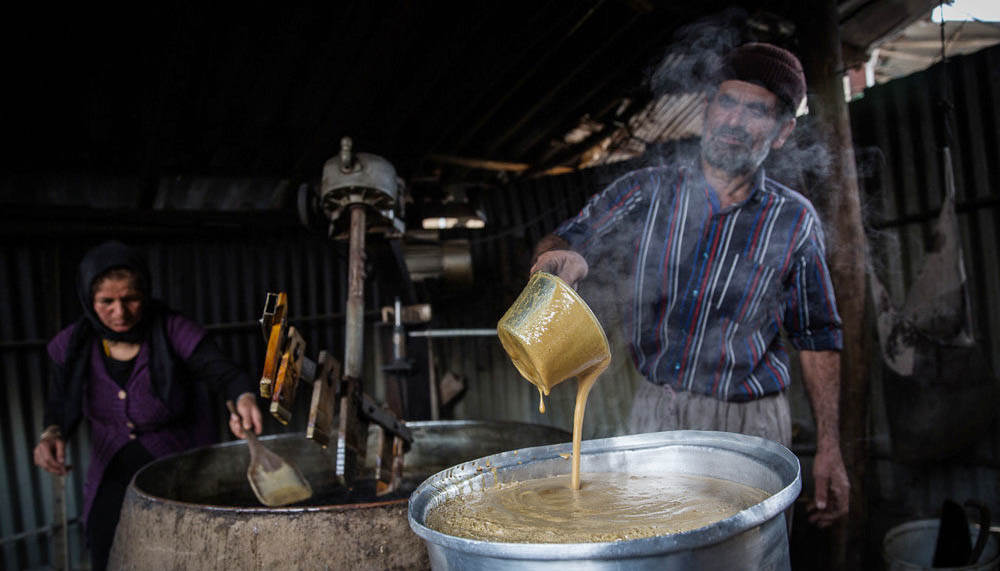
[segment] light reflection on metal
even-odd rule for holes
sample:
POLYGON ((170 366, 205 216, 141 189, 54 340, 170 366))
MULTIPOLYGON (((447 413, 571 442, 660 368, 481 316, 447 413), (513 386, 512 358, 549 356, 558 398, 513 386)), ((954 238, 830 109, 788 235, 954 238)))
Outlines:
POLYGON ((411 337, 445 338, 454 337, 497 337, 497 330, 494 328, 473 328, 461 329, 455 328, 453 329, 441 329, 431 330, 411 331, 407 334, 411 337))

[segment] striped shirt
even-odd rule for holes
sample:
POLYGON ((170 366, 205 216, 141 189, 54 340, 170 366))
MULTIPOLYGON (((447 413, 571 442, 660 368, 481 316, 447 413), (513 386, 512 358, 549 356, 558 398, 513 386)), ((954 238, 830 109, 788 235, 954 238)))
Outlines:
POLYGON ((579 214, 561 225, 555 232, 586 258, 594 271, 613 267, 619 281, 627 275, 623 317, 631 354, 639 371, 651 382, 730 401, 747 401, 783 391, 790 383, 789 360, 779 331, 782 325, 791 343, 799 350, 841 350, 842 342, 841 326, 826 261, 821 223, 807 198, 767 177, 760 168, 747 200, 722 209, 717 195, 695 165, 677 167, 653 167, 630 172, 590 199, 579 214))

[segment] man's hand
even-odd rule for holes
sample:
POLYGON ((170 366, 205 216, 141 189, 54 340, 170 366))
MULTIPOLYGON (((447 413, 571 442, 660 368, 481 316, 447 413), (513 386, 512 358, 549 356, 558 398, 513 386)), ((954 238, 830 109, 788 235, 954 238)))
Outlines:
POLYGON ((813 466, 813 476, 815 484, 814 500, 807 506, 809 521, 822 528, 830 525, 848 513, 849 505, 850 485, 839 447, 825 450, 817 450, 813 466))
POLYGON ((41 468, 55 475, 66 475, 70 469, 65 465, 65 441, 59 437, 52 436, 52 437, 43 438, 36 446, 34 450, 34 463, 41 468))
POLYGON ((801 350, 799 354, 802 366, 803 378, 817 428, 817 451, 814 459, 813 474, 815 485, 814 501, 807 507, 810 512, 809 521, 825 528, 848 513, 850 486, 840 449, 839 430, 839 411, 840 353, 836 351, 817 351, 801 350))
POLYGON ((237 399, 236 408, 239 414, 230 414, 229 426, 233 434, 239 438, 244 438, 244 430, 253 429, 255 434, 259 435, 262 431, 262 416, 253 393, 244 393, 237 399))
POLYGON ((544 271, 558 276, 575 289, 579 281, 586 277, 590 268, 584 258, 577 252, 570 250, 550 250, 540 254, 529 272, 533 274, 538 271, 544 271))

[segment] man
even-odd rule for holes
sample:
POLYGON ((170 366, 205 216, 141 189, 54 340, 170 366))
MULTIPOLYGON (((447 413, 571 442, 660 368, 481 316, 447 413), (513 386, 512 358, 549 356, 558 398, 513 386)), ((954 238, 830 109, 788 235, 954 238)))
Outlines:
POLYGON ((791 422, 786 390, 790 380, 788 357, 778 331, 782 325, 799 353, 804 381, 817 425, 817 448, 813 471, 816 487, 810 520, 824 527, 847 513, 849 486, 839 446, 838 409, 841 326, 825 261, 822 229, 811 204, 801 195, 766 177, 761 165, 771 150, 782 146, 795 127, 795 113, 805 96, 805 80, 799 60, 785 49, 756 42, 734 49, 726 58, 721 80, 707 102, 698 157, 673 156, 669 165, 630 172, 590 200, 583 210, 538 244, 532 272, 545 269, 574 285, 589 274, 589 262, 601 261, 602 270, 620 260, 617 279, 628 287, 623 325, 634 364, 646 379, 637 392, 628 421, 632 432, 684 429, 722 430, 756 435, 791 445, 791 422))

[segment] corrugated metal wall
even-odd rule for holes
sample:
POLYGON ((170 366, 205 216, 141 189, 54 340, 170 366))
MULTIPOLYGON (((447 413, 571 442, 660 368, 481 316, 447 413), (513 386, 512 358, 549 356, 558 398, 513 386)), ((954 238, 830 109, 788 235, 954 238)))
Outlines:
MULTIPOLYGON (((476 284, 471 297, 461 299, 445 313, 438 309, 442 324, 451 327, 495 327, 497 321, 526 284, 533 246, 560 223, 578 212, 588 198, 634 164, 622 163, 565 175, 528 180, 487 195, 486 213, 490 224, 484 234, 472 239, 476 284)), ((547 400, 548 413, 538 413, 538 391, 522 379, 495 338, 437 340, 435 351, 441 360, 439 369, 459 372, 467 378, 467 391, 454 410, 455 417, 501 419, 548 424, 571 430, 575 391, 562 388, 553 392, 547 400)), ((587 412, 584 436, 591 438, 624 433, 627 407, 635 387, 633 378, 625 377, 620 383, 600 382, 595 385, 587 412)), ((626 352, 617 349, 608 379, 624 369, 626 352)), ((601 312, 599 293, 584 284, 580 293, 601 312)), ((615 330, 606 320, 615 318, 613 310, 600 315, 610 333, 615 330)))
MULTIPOLYGON (((932 224, 944 198, 943 167, 938 146, 943 78, 940 64, 923 72, 870 89, 851 108, 855 142, 863 164, 869 209, 869 220, 876 233, 876 244, 882 246, 876 261, 895 300, 902 300, 908 283, 915 277, 930 239, 932 224)), ((996 249, 1000 175, 1000 48, 990 48, 972 56, 950 59, 947 69, 954 107, 951 149, 957 191, 956 198, 972 296, 975 300, 977 336, 988 350, 995 368, 1000 350, 1000 265, 996 249)))
MULTIPOLYGON (((947 62, 946 77, 940 63, 926 71, 866 90, 863 98, 851 104, 852 126, 862 182, 866 195, 875 269, 899 304, 919 270, 930 239, 931 229, 945 194, 942 162, 938 149, 941 107, 937 104, 946 86, 950 87, 954 109, 951 147, 957 191, 956 201, 977 336, 995 372, 1000 370, 1000 194, 1000 48, 994 47, 969 56, 953 58, 947 62)), ((872 408, 873 460, 868 488, 871 505, 873 540, 879 542, 888 526, 919 517, 936 517, 944 498, 982 500, 996 513, 1000 512, 1000 421, 970 450, 949 461, 915 465, 902 465, 891 460, 887 420, 877 359, 873 361, 872 408)))

